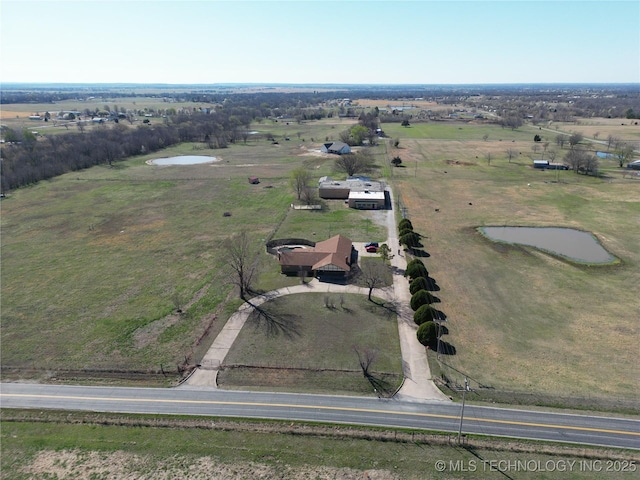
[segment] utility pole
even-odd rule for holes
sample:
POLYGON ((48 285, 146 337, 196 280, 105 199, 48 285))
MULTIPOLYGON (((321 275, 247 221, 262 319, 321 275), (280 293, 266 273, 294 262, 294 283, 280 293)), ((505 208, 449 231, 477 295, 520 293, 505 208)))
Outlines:
POLYGON ((459 427, 457 443, 460 445, 461 441, 462 428, 464 412, 465 404, 466 391, 468 390, 468 381, 466 377, 465 378, 464 383, 464 387, 462 401, 462 406, 461 410, 459 427))
POLYGON ((440 361, 440 351, 441 331, 441 321, 443 321, 439 319, 437 323, 438 324, 437 343, 437 360, 440 361))

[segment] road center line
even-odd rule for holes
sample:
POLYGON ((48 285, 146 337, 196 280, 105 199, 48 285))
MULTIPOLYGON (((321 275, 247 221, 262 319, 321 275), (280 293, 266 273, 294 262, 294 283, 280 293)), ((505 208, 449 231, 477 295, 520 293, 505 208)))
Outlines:
MULTIPOLYGON (((49 398, 84 401, 102 401, 148 403, 218 405, 262 407, 269 407, 312 410, 344 411, 407 416, 411 416, 457 420, 460 416, 439 414, 372 409, 368 409, 353 407, 346 407, 288 404, 253 402, 242 402, 207 400, 166 399, 138 398, 66 396, 27 394, 10 394, 0 393, 0 397, 33 398, 49 398)), ((616 434, 623 435, 640 436, 640 432, 636 432, 565 425, 560 425, 481 418, 477 417, 465 417, 465 421, 470 421, 499 424, 535 427, 616 434)))

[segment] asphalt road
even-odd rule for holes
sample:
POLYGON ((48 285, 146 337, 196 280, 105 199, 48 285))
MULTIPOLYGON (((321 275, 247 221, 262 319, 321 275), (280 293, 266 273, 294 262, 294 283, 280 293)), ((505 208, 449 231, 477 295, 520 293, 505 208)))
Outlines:
MULTIPOLYGON (((291 420, 432 430, 458 433, 461 405, 448 402, 427 401, 414 402, 368 398, 276 393, 238 392, 189 387, 165 389, 114 387, 67 386, 13 383, 1 383, 0 388, 0 408, 19 408, 150 414, 168 414, 291 420)), ((621 418, 589 416, 474 406, 466 404, 462 432, 466 433, 623 448, 640 449, 640 420, 621 418)))

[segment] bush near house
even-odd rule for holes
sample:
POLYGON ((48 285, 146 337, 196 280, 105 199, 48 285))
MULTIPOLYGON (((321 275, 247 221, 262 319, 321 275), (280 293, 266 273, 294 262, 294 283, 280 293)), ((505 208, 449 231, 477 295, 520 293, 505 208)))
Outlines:
POLYGON ((427 290, 429 287, 429 283, 425 277, 418 277, 414 279, 413 279, 410 284, 410 292, 412 295, 421 290, 427 290))
POLYGON ((425 290, 420 290, 412 295, 410 302, 411 307, 414 312, 424 305, 428 305, 429 304, 434 303, 434 298, 432 294, 425 290))
POLYGON ((430 305, 426 304, 419 307, 414 313, 414 321, 417 325, 421 325, 429 321, 433 321, 437 315, 437 310, 430 305))
POLYGON ((421 324, 417 331, 417 337, 420 343, 425 346, 434 349, 436 348, 437 340, 437 328, 436 324, 432 321, 428 321, 422 324, 421 324))

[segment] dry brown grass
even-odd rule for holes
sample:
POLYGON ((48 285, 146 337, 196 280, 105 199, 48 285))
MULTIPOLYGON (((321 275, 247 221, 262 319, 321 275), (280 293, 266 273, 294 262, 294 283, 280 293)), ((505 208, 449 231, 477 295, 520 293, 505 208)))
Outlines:
POLYGON ((448 316, 450 334, 445 339, 456 347, 457 355, 445 358, 445 374, 461 383, 462 376, 456 369, 472 378, 474 384, 506 391, 535 392, 553 398, 576 396, 605 405, 609 396, 633 402, 637 394, 637 357, 639 300, 626 286, 639 284, 637 247, 640 196, 637 183, 618 179, 603 182, 562 171, 558 184, 554 172, 534 172, 527 157, 510 163, 500 153, 511 145, 526 147, 528 142, 411 140, 405 138, 401 155, 410 168, 394 170, 397 186, 415 228, 426 236, 424 243, 431 257, 426 260, 427 267, 441 288, 439 306, 448 316), (490 243, 474 230, 480 225, 566 226, 593 232, 607 249, 623 261, 621 265, 610 267, 581 267, 532 249, 490 243), (482 156, 487 150, 497 154, 490 166, 482 156))
POLYGON ((553 124, 550 128, 557 128, 562 131, 571 132, 578 132, 589 138, 594 138, 597 134, 597 140, 602 141, 606 141, 609 135, 611 135, 627 142, 634 142, 636 147, 640 147, 640 121, 623 118, 599 118, 578 119, 576 123, 563 123, 553 124))

